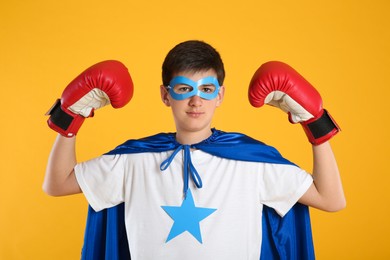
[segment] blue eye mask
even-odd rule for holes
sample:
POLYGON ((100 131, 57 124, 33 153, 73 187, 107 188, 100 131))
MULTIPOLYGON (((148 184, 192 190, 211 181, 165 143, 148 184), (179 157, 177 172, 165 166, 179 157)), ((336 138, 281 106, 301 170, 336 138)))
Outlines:
POLYGON ((173 99, 178 100, 183 100, 196 95, 204 99, 209 100, 216 98, 219 92, 220 86, 217 79, 211 76, 203 78, 197 81, 198 82, 193 81, 186 77, 182 76, 177 76, 172 79, 169 84, 168 88, 169 92, 173 99))

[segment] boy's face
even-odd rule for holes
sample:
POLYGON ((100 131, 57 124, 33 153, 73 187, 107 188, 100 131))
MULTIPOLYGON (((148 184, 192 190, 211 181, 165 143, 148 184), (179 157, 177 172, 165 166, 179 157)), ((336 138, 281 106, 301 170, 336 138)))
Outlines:
MULTIPOLYGON (((209 131, 211 127, 211 123, 215 110, 222 102, 224 94, 224 87, 220 86, 217 96, 209 100, 196 95, 180 100, 174 99, 164 85, 160 87, 161 93, 161 97, 165 105, 171 107, 176 126, 177 131, 197 132, 200 131, 209 131)), ((175 75, 173 77, 181 76, 185 77, 192 81, 197 82, 202 79, 210 77, 218 78, 214 70, 207 70, 209 71, 193 72, 182 72, 175 75)), ((211 87, 207 84, 198 87, 204 91, 209 90, 211 87)), ((183 85, 179 85, 175 87, 180 89, 183 87, 183 92, 187 86, 183 85)))

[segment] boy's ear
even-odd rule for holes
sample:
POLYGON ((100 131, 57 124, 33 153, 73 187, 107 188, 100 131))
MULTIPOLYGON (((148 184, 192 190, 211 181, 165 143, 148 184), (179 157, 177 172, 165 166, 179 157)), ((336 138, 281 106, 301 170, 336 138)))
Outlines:
POLYGON ((168 97, 169 94, 168 91, 164 85, 161 85, 160 87, 160 91, 161 99, 165 105, 169 107, 170 105, 170 103, 168 97))
POLYGON ((219 107, 222 103, 224 97, 225 87, 223 86, 221 86, 218 94, 217 99, 218 99, 217 102, 216 106, 219 107))

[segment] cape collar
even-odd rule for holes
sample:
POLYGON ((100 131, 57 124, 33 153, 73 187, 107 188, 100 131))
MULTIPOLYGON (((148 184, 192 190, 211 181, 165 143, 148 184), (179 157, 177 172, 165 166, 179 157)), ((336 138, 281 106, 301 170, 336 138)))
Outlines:
POLYGON ((185 196, 187 192, 189 179, 192 179, 197 188, 202 188, 202 181, 196 169, 192 163, 190 149, 198 149, 215 156, 228 159, 244 161, 270 163, 283 164, 294 164, 281 156, 281 155, 275 148, 241 133, 233 132, 226 132, 213 128, 211 136, 204 140, 198 143, 190 145, 183 145, 177 142, 175 137, 176 133, 161 133, 151 136, 139 139, 131 139, 118 146, 106 154, 110 155, 115 154, 125 154, 149 152, 161 152, 173 150, 172 154, 165 160, 161 163, 160 167, 161 171, 166 170, 177 154, 179 152, 183 150, 183 170, 184 180, 183 191, 185 196))

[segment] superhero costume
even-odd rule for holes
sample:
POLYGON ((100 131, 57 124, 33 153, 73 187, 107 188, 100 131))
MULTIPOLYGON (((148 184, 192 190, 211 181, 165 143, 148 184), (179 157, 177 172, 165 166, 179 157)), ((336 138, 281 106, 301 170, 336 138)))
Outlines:
MULTIPOLYGON (((228 133, 213 129, 213 135, 204 141, 190 146, 184 146, 176 142, 174 133, 163 133, 137 140, 129 140, 106 154, 119 154, 172 151, 177 151, 191 147, 219 157, 235 160, 281 164, 292 164, 291 162, 283 158, 276 149, 240 133, 228 133)), ((262 234, 261 259, 314 259, 314 252, 308 207, 298 203, 282 218, 273 209, 264 205, 262 220, 262 234)), ((125 230, 123 204, 97 212, 89 207, 82 255, 82 259, 131 259, 125 230)), ((196 181, 196 169, 192 169, 189 164, 185 169, 189 169, 184 177, 188 182, 189 176, 196 181)), ((186 163, 191 164, 191 159, 186 163)))

